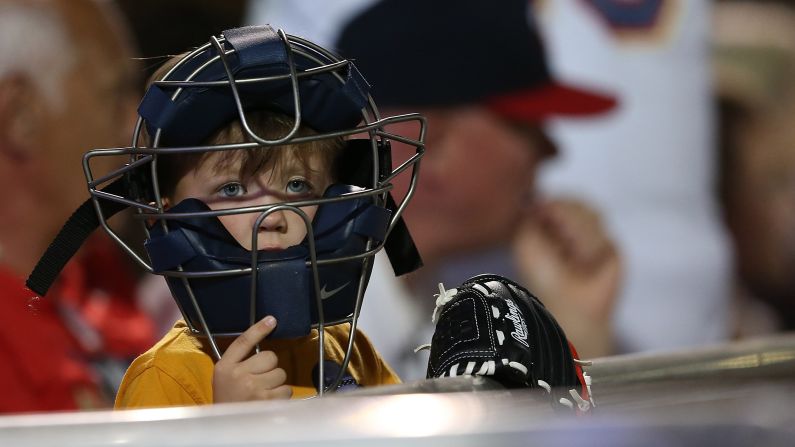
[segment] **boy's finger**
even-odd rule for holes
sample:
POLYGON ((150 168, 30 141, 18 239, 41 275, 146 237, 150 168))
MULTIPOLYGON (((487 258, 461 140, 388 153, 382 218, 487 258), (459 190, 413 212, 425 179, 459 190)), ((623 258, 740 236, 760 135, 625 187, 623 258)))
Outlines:
POLYGON ((244 370, 253 374, 261 374, 273 370, 278 365, 278 359, 275 353, 271 351, 262 351, 248 358, 240 363, 244 366, 244 370))
POLYGON ((219 362, 232 362, 237 363, 248 357, 251 352, 258 343, 272 332, 276 325, 275 317, 267 316, 250 327, 233 341, 227 349, 219 362))
POLYGON ((255 380, 259 389, 266 390, 271 390, 283 385, 286 383, 287 377, 285 370, 281 368, 276 368, 266 373, 256 375, 255 380))
POLYGON ((287 385, 282 385, 278 387, 273 389, 264 389, 259 392, 258 398, 262 400, 281 399, 288 399, 292 397, 293 391, 291 386, 287 385))

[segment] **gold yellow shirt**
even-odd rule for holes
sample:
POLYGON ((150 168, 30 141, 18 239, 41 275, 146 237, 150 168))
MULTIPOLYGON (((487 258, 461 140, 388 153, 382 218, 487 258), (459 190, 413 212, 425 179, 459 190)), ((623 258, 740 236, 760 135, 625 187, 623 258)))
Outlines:
MULTIPOLYGON (((213 402, 212 384, 214 363, 207 342, 192 335, 184 321, 180 320, 157 344, 136 359, 127 370, 116 396, 115 405, 116 409, 208 404, 213 402)), ((261 349, 274 351, 278 358, 278 366, 284 369, 287 375, 287 383, 293 388, 293 398, 305 398, 316 394, 312 374, 318 359, 318 333, 314 329, 310 335, 298 339, 282 340, 264 340, 261 344, 261 349)), ((381 358, 370 342, 362 332, 357 333, 347 371, 361 387, 400 383, 400 379, 381 358)), ((327 327, 325 331, 325 359, 342 364, 348 337, 348 324, 327 327)))

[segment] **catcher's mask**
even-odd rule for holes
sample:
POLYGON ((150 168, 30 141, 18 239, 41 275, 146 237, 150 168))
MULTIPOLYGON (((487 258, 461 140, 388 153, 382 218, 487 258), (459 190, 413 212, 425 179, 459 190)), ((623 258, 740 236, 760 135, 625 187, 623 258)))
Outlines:
POLYGON ((415 189, 420 158, 424 150, 425 120, 418 114, 382 118, 368 92, 369 86, 353 64, 312 43, 264 25, 229 30, 184 57, 149 87, 138 109, 139 117, 131 147, 91 150, 84 155, 83 164, 91 197, 69 220, 28 279, 28 287, 43 296, 63 266, 93 229, 100 224, 144 269, 164 276, 191 331, 207 336, 216 358, 221 356, 215 337, 239 334, 266 315, 274 315, 279 323, 271 338, 291 338, 309 334, 311 328, 319 329, 319 384, 323 381, 323 327, 348 322, 351 328, 345 357, 336 382, 342 377, 351 354, 356 324, 375 253, 385 247, 397 275, 416 269, 422 264, 400 215, 415 189), (157 164, 165 155, 222 151, 259 150, 332 138, 345 141, 337 161, 337 181, 319 198, 306 198, 266 205, 213 209, 197 198, 186 199, 165 210, 157 164), (275 251, 256 250, 259 225, 270 213, 297 213, 306 227, 306 238, 298 245, 275 251), (148 262, 105 222, 110 216, 127 207, 133 207, 146 230, 148 262), (268 141, 250 128, 248 116, 255 110, 269 110, 292 118, 293 128, 283 136, 268 141), (241 247, 217 217, 246 213, 257 214, 251 235, 253 251, 241 247), (207 146, 208 137, 237 119, 247 137, 247 142, 207 146), (130 156, 125 166, 98 179, 92 173, 92 159, 99 156, 130 156), (392 169, 390 138, 416 147, 415 154, 392 169), (392 179, 401 174, 411 176, 407 193, 397 204, 391 196, 392 179), (417 136, 402 136, 389 132, 389 124, 416 121, 417 136), (302 124, 317 132, 307 136, 297 136, 302 124), (145 128, 151 142, 145 148, 139 144, 145 128), (312 221, 302 207, 318 206, 312 221))

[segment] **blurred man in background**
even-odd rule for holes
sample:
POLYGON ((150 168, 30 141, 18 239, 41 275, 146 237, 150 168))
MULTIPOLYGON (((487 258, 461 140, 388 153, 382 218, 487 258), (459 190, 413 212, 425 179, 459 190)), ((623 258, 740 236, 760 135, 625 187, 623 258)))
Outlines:
MULTIPOLYGON (((551 310, 583 357, 612 353, 610 318, 621 275, 619 256, 594 210, 575 200, 544 200, 535 193, 535 174, 540 164, 557 154, 556 146, 544 133, 543 122, 552 115, 588 116, 607 111, 614 105, 614 99, 555 82, 546 66, 545 55, 525 0, 516 0, 488 6, 476 1, 441 1, 387 0, 376 2, 324 2, 329 14, 295 2, 254 2, 262 14, 252 21, 269 22, 332 41, 341 54, 356 61, 372 86, 372 95, 388 114, 417 110, 428 118, 427 146, 414 199, 404 216, 426 266, 404 281, 397 281, 382 258, 377 261, 360 321, 378 349, 406 380, 423 377, 427 357, 413 353, 414 346, 429 342, 433 329, 430 319, 439 282, 452 288, 474 274, 495 273, 516 279, 538 295, 551 310)), ((405 147, 393 141, 394 161, 406 160, 405 147)), ((396 183, 396 195, 404 194, 408 185, 396 183)))

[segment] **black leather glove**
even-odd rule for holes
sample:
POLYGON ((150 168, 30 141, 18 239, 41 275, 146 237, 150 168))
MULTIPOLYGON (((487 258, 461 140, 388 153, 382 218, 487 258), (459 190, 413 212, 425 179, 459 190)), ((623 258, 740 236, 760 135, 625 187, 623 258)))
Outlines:
POLYGON ((497 275, 484 274, 473 277, 454 289, 445 290, 441 285, 433 320, 436 325, 430 348, 427 378, 467 375, 489 376, 508 388, 544 388, 553 396, 554 401, 582 412, 586 411, 593 405, 589 391, 589 384, 563 331, 538 298, 517 283, 497 275))

